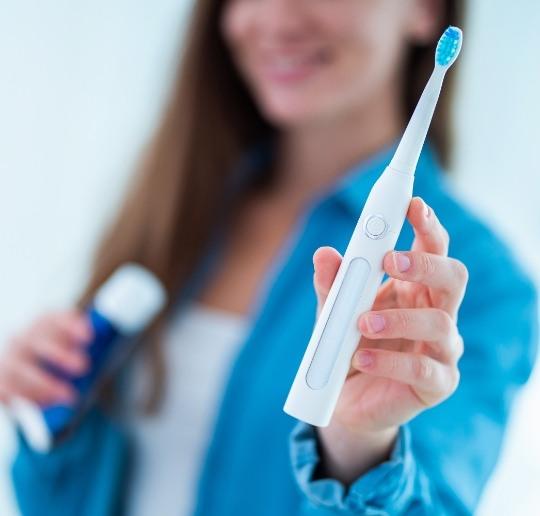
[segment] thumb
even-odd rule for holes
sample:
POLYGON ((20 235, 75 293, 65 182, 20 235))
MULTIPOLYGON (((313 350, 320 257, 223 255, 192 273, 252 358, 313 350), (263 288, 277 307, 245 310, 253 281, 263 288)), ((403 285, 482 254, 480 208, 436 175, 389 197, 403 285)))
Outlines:
POLYGON ((341 256, 337 250, 331 247, 321 247, 313 254, 314 274, 314 287, 317 298, 317 317, 327 297, 342 260, 341 256))

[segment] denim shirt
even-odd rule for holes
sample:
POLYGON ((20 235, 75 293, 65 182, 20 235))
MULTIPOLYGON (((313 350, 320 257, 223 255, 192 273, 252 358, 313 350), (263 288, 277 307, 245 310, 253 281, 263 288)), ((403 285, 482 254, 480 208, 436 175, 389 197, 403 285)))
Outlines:
MULTIPOLYGON (((320 458, 316 429, 287 415, 281 410, 314 325, 316 305, 312 282, 312 255, 318 247, 329 244, 343 253, 374 181, 390 160, 395 148, 393 144, 348 171, 330 189, 307 206, 261 285, 250 314, 253 327, 234 360, 223 391, 213 434, 199 479, 195 516, 292 516, 428 514, 471 514, 477 505, 482 489, 495 466, 515 395, 530 375, 536 353, 538 316, 535 289, 506 247, 483 222, 457 201, 443 175, 432 149, 426 145, 419 161, 414 191, 431 205, 450 234, 450 255, 463 261, 469 269, 469 285, 459 313, 458 326, 466 348, 459 364, 462 379, 453 396, 402 425, 389 459, 377 465, 347 486, 335 479, 314 476, 320 458)), ((19 448, 11 472, 22 515, 69 515, 98 516, 122 514, 124 497, 129 496, 129 471, 134 449, 121 424, 94 407, 70 438, 45 455, 33 452, 19 434, 19 448)), ((406 223, 395 248, 409 249, 413 240, 412 228, 406 223)))

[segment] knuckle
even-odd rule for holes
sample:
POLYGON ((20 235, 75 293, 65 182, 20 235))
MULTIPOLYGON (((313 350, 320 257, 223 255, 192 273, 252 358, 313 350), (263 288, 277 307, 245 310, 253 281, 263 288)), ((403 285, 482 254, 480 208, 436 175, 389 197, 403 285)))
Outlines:
POLYGON ((79 372, 85 370, 88 366, 87 360, 85 359, 84 355, 80 354, 73 354, 71 355, 67 355, 63 358, 63 362, 64 366, 74 371, 79 372))
POLYGON ((456 365, 462 356, 464 352, 464 342, 462 337, 459 333, 457 329, 456 330, 455 337, 452 342, 450 347, 451 355, 456 365))
POLYGON ((453 394, 456 390, 459 384, 460 380, 460 372, 458 368, 456 367, 452 367, 448 376, 448 381, 447 396, 449 396, 453 394))
POLYGON ((459 284, 463 286, 467 284, 469 277, 468 270, 464 263, 458 260, 454 260, 454 272, 459 284))
POLYGON ((460 371, 458 367, 454 367, 456 368, 453 368, 453 372, 452 381, 453 379, 452 388, 452 392, 454 392, 457 388, 459 386, 461 374, 460 375, 460 371))
POLYGON ((423 275, 430 276, 434 274, 436 270, 435 264, 431 256, 427 253, 421 253, 419 256, 419 261, 420 271, 423 275))
POLYGON ((450 335, 454 330, 455 325, 450 315, 445 311, 441 309, 435 309, 434 313, 435 315, 435 323, 436 327, 441 335, 450 335))
POLYGON ((388 357, 387 364, 388 372, 393 373, 397 372, 400 368, 400 364, 399 357, 394 353, 393 353, 388 357))
POLYGON ((83 359, 79 354, 79 353, 73 350, 64 349, 52 343, 45 349, 43 349, 41 355, 49 361, 61 367, 77 367, 78 363, 83 359))
POLYGON ((64 367, 69 365, 69 355, 68 355, 60 350, 52 348, 41 351, 41 356, 48 362, 56 366, 64 367))
POLYGON ((464 342, 463 337, 459 334, 458 333, 457 340, 457 346, 456 344, 457 350, 457 355, 458 361, 464 353, 464 342))
POLYGON ((447 230, 444 226, 440 225, 441 228, 443 241, 447 247, 449 247, 448 246, 450 242, 450 236, 447 230))
POLYGON ((395 319, 394 323, 397 329, 405 330, 410 327, 411 323, 411 316, 409 312, 405 310, 397 310, 395 313, 395 319))
POLYGON ((415 380, 420 381, 425 381, 431 379, 433 372, 433 368, 430 362, 424 356, 420 356, 413 359, 412 364, 412 369, 415 380))

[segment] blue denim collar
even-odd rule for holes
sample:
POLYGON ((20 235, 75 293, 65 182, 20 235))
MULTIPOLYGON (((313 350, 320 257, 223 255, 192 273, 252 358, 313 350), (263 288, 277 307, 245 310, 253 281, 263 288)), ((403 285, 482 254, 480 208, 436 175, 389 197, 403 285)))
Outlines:
MULTIPOLYGON (((342 204, 353 216, 358 217, 362 210, 373 185, 383 171, 390 162, 400 141, 396 140, 345 172, 325 196, 329 199, 334 199, 342 204)), ((426 142, 420 156, 415 175, 415 183, 421 183, 433 176, 439 174, 440 166, 437 160, 434 149, 430 143, 426 142)))
MULTIPOLYGON (((311 208, 324 203, 336 203, 344 208, 352 218, 357 218, 361 212, 373 185, 390 161, 400 141, 396 140, 348 170, 335 182, 333 186, 311 202, 311 208)), ((272 158, 273 147, 271 142, 262 142, 251 149, 242 156, 232 176, 232 180, 228 190, 231 199, 255 180, 259 174, 265 173, 266 167, 272 158)), ((177 303, 181 304, 191 298, 204 284, 219 257, 224 237, 221 221, 217 219, 214 234, 197 268, 187 284, 183 288, 177 303)), ((440 168, 434 150, 427 141, 420 156, 416 172, 415 184, 420 183, 433 176, 438 174, 440 168)))
MULTIPOLYGON (((334 200, 340 203, 354 216, 359 215, 374 183, 389 163, 399 143, 399 139, 396 139, 368 157, 345 171, 330 189, 326 190, 319 198, 315 199, 315 203, 334 200)), ((260 174, 266 172, 265 167, 272 159, 273 147, 271 142, 262 142, 251 149, 240 159, 233 178, 231 191, 237 192, 243 189, 260 174)), ((424 144, 417 167, 415 182, 422 182, 430 176, 438 175, 441 168, 432 145, 429 141, 424 144)))

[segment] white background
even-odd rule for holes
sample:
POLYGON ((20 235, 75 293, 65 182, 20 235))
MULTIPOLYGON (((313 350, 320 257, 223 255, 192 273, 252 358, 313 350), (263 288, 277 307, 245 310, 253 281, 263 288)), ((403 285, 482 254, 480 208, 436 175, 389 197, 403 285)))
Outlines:
MULTIPOLYGON (((157 122, 171 80, 189 0, 94 0, 85 2, 69 0, 0 0, 0 348, 14 331, 44 309, 68 306, 84 280, 95 242, 122 193, 143 144, 157 122)), ((533 1, 475 0, 471 7, 464 48, 457 109, 459 137, 453 168, 456 187, 469 204, 503 234, 538 282, 540 278, 540 168, 538 164, 540 68, 540 3, 533 1)), ((485 493, 479 515, 534 515, 540 506, 540 415, 540 374, 538 370, 517 404, 501 461, 485 493)), ((13 450, 13 435, 0 412, 0 506, 2 515, 15 514, 7 466, 13 450)))

